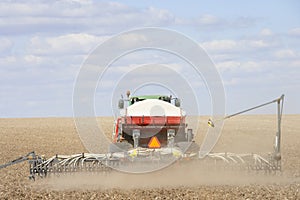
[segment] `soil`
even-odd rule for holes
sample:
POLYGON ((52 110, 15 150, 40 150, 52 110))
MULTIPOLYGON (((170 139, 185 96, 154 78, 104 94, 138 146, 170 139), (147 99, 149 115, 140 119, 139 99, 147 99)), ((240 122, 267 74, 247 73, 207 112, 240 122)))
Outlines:
MULTIPOLYGON (((221 168, 216 170, 208 170, 197 163, 171 166, 163 170, 145 174, 129 174, 118 172, 112 172, 108 174, 79 174, 71 176, 54 177, 32 181, 28 179, 29 167, 27 162, 20 163, 0 170, 0 199, 300 199, 300 122, 300 115, 284 115, 282 123, 282 172, 274 174, 268 174, 252 172, 240 172, 226 171, 221 168)), ((27 118, 25 119, 0 119, 0 165, 33 151, 40 155, 50 157, 56 154, 72 154, 86 152, 77 133, 73 118, 27 118)), ((277 128, 276 116, 270 115, 242 115, 226 121, 220 138, 213 151, 218 152, 255 153, 272 152, 277 128)), ((207 131, 207 117, 201 117, 198 130, 193 131, 197 134, 195 140, 200 145, 207 131)), ((113 118, 98 118, 99 123, 110 140, 113 123, 113 118)))

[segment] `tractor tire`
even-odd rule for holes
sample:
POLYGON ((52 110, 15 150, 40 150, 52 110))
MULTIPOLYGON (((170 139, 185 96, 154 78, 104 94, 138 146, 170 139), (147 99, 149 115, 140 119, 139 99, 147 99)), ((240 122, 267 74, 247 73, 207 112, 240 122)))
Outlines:
POLYGON ((110 144, 109 149, 109 153, 124 152, 126 152, 132 148, 132 145, 130 143, 126 142, 120 142, 118 143, 114 143, 110 144))
POLYGON ((188 153, 198 153, 200 149, 200 147, 197 143, 193 142, 179 142, 175 144, 177 145, 175 146, 178 146, 183 152, 188 153))

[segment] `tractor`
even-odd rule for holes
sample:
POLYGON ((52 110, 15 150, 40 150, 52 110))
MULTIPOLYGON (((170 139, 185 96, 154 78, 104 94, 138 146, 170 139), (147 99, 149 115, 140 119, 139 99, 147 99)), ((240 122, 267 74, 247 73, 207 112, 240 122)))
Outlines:
MULTIPOLYGON (((185 111, 181 108, 181 104, 179 99, 170 95, 152 95, 130 96, 130 92, 127 90, 127 99, 121 97, 118 103, 118 107, 120 112, 114 123, 114 127, 112 135, 112 144, 109 145, 108 153, 81 153, 70 155, 56 155, 47 159, 43 156, 36 155, 34 151, 2 165, 0 165, 0 169, 25 161, 29 161, 29 178, 34 180, 38 177, 45 177, 51 174, 71 174, 79 172, 106 172, 114 169, 128 171, 127 169, 138 169, 140 162, 148 166, 155 164, 154 168, 143 168, 142 172, 148 171, 165 167, 175 162, 185 162, 193 160, 200 164, 210 162, 217 166, 221 162, 227 166, 235 165, 240 169, 244 168, 256 171, 272 172, 281 171, 281 122, 283 107, 284 95, 266 103, 223 117, 222 119, 227 119, 255 109, 275 103, 277 104, 277 131, 275 137, 274 152, 266 154, 268 156, 249 153, 209 152, 204 156, 202 156, 200 147, 194 142, 194 136, 193 131, 187 124, 185 111)), ((211 128, 215 127, 215 121, 209 119, 208 124, 211 128)))
POLYGON ((197 151, 198 145, 193 141, 194 137, 193 130, 188 128, 188 124, 186 122, 186 112, 181 108, 180 99, 165 95, 153 95, 131 96, 129 90, 127 93, 127 99, 120 98, 118 105, 120 111, 120 115, 116 120, 114 124, 114 130, 112 136, 113 142, 110 146, 109 152, 127 151, 132 148, 149 148, 151 149, 165 147, 172 147, 176 146, 183 149, 192 146, 194 151, 197 151))

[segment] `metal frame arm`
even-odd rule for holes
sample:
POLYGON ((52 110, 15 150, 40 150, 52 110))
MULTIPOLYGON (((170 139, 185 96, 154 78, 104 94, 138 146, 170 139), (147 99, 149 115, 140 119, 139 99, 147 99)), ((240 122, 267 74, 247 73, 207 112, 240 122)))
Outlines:
POLYGON ((32 158, 35 158, 35 153, 33 152, 28 153, 27 155, 20 157, 5 164, 1 165, 0 164, 0 169, 5 168, 12 165, 17 164, 21 162, 26 161, 32 158))
POLYGON ((240 114, 256 109, 273 103, 277 103, 277 120, 278 126, 277 124, 277 129, 274 147, 274 158, 279 161, 280 159, 281 161, 281 124, 283 109, 284 98, 284 94, 283 94, 278 98, 276 99, 271 101, 254 107, 238 112, 224 117, 224 119, 227 119, 240 114))
MULTIPOLYGON (((281 148, 281 122, 283 110, 284 96, 284 94, 283 93, 280 97, 269 102, 253 107, 236 113, 229 115, 228 115, 221 119, 227 119, 240 114, 268 105, 273 103, 277 103, 277 119, 278 123, 277 130, 278 128, 276 135, 274 149, 274 158, 277 160, 281 160, 281 152, 280 154, 281 148)), ((208 121, 208 125, 212 127, 214 127, 215 126, 213 121, 210 118, 208 121)))
POLYGON ((224 117, 223 119, 231 118, 232 117, 243 113, 248 112, 255 109, 268 105, 273 103, 278 102, 280 103, 282 101, 283 103, 284 95, 280 95, 282 96, 278 98, 269 102, 253 107, 239 112, 229 115, 224 117))

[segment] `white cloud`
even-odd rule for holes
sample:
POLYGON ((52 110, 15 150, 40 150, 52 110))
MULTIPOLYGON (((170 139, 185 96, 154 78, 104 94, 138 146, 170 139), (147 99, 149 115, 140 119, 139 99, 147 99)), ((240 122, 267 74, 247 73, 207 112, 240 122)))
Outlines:
POLYGON ((300 36, 300 27, 298 27, 296 28, 290 29, 288 32, 289 35, 294 36, 300 36))
POLYGON ((160 9, 153 7, 149 7, 146 11, 145 13, 149 16, 153 18, 151 19, 158 21, 155 23, 171 23, 171 24, 175 22, 175 16, 169 11, 164 9, 160 9))
POLYGON ((12 41, 7 38, 3 38, 5 37, 1 38, 0 39, 0 53, 7 53, 11 48, 13 44, 12 41))
POLYGON ((203 32, 203 29, 216 30, 220 31, 227 30, 235 30, 243 28, 246 28, 254 26, 257 21, 256 19, 248 17, 238 17, 230 19, 227 19, 223 17, 219 17, 215 15, 209 14, 205 14, 192 19, 180 19, 182 20, 177 22, 182 25, 189 25, 194 27, 198 29, 200 28, 203 32))
POLYGON ((205 14, 207 15, 203 15, 199 17, 196 21, 199 23, 197 24, 206 25, 211 25, 216 24, 220 22, 219 18, 215 17, 217 16, 211 15, 205 14))
POLYGON ((300 66, 300 60, 294 60, 296 61, 292 61, 290 65, 290 66, 295 67, 297 67, 299 70, 300 66))
POLYGON ((93 0, 64 0, 65 2, 78 3, 84 5, 88 4, 92 4, 93 2, 93 0))
POLYGON ((223 61, 225 62, 220 62, 216 63, 216 67, 220 70, 223 71, 234 70, 238 69, 241 65, 241 63, 236 61, 223 61))
POLYGON ((237 85, 241 83, 241 79, 239 78, 232 78, 228 80, 223 80, 223 82, 225 85, 226 86, 233 86, 237 85))
POLYGON ((80 33, 81 34, 68 34, 55 37, 44 37, 36 36, 30 39, 30 45, 27 50, 31 53, 39 55, 63 55, 67 54, 71 55, 82 54, 86 54, 88 53, 99 44, 108 38, 107 36, 98 37, 93 35, 80 33))
POLYGON ((243 43, 241 44, 244 44, 246 48, 248 46, 256 49, 258 48, 262 48, 269 47, 272 45, 266 41, 262 40, 245 40, 241 42, 243 43))
POLYGON ((0 66, 2 66, 2 68, 13 65, 17 63, 17 58, 13 56, 7 56, 5 57, 0 57, 0 66))
POLYGON ((175 25, 190 26, 197 29, 213 29, 217 29, 232 28, 232 26, 226 21, 214 15, 210 14, 205 14, 192 18, 184 18, 174 17, 174 23, 175 25))
POLYGON ((145 35, 141 34, 132 33, 128 34, 122 35, 117 39, 120 39, 116 41, 120 47, 124 47, 131 46, 136 44, 143 43, 148 41, 148 39, 145 35))
MULTIPOLYGON (((295 70, 292 68, 299 67, 300 67, 300 60, 294 59, 277 59, 273 58, 273 59, 269 58, 271 59, 260 60, 262 59, 244 60, 236 60, 220 61, 216 62, 216 65, 222 74, 231 75, 235 75, 237 74, 242 76, 243 75, 250 74, 250 73, 259 75, 267 73, 269 75, 281 72, 283 69, 284 71, 295 70)), ((283 76, 284 73, 278 75, 278 77, 283 76)))
MULTIPOLYGON (((286 86, 291 84, 291 75, 298 81, 300 67, 299 54, 296 37, 286 38, 290 49, 282 49, 278 43, 278 27, 274 26, 261 29, 256 35, 251 35, 266 21, 257 21, 252 17, 247 18, 236 15, 224 17, 218 16, 214 13, 200 14, 196 12, 187 15, 184 13, 179 17, 176 12, 152 6, 147 7, 129 6, 124 3, 89 0, 72 0, 50 1, 44 0, 12 1, 0 1, 0 73, 1 91, 7 100, 1 105, 6 107, 8 114, 17 108, 23 108, 25 102, 29 102, 30 109, 24 111, 24 115, 30 113, 35 102, 53 110, 51 106, 55 100, 59 105, 66 100, 65 96, 59 93, 68 93, 71 100, 72 85, 85 55, 100 43, 115 33, 133 28, 149 26, 156 27, 175 27, 179 30, 194 36, 200 36, 207 40, 201 44, 212 56, 229 91, 231 86, 250 85, 257 92, 263 85, 269 90, 278 89, 273 85, 281 85, 286 86), (42 105, 43 98, 52 100, 42 105), (12 92, 19 91, 20 95, 12 94, 12 92), (9 107, 4 103, 12 102, 9 107), (259 26, 252 26, 257 22, 259 26), (211 30, 205 32, 206 28, 211 30)), ((116 73, 121 76, 139 65, 147 63, 162 63, 167 64, 182 76, 190 81, 197 80, 200 85, 197 74, 186 69, 187 64, 182 63, 172 57, 168 57, 164 54, 155 55, 152 51, 145 56, 136 52, 128 55, 109 71, 113 76, 108 76, 104 85, 108 87, 115 83, 116 73), (189 78, 195 76, 194 80, 189 78)), ((147 39, 133 34, 130 38, 125 38, 124 42, 134 42, 147 41, 147 39)), ((286 32, 290 36, 300 36, 300 28, 296 27, 286 32)), ((140 78, 153 74, 159 74, 158 70, 154 72, 142 71, 140 78)), ((90 73, 95 73, 95 68, 90 67, 90 73)), ((46 108, 43 112, 50 112, 46 108)), ((165 77, 163 73, 160 78, 165 77)))
POLYGON ((222 72, 241 72, 239 73, 248 72, 257 72, 261 70, 261 69, 265 67, 265 62, 257 61, 235 61, 233 60, 231 61, 217 62, 216 65, 218 69, 222 72))
POLYGON ((282 49, 284 50, 279 50, 275 51, 274 56, 279 59, 287 59, 296 58, 298 57, 296 53, 293 50, 289 49, 282 49))
POLYGON ((40 1, 31 0, 27 1, 11 2, 9 1, 0 3, 0 26, 1 34, 5 35, 18 34, 31 34, 36 32, 45 33, 62 33, 79 32, 103 34, 109 34, 119 32, 126 29, 149 26, 153 27, 162 26, 169 27, 175 25, 187 25, 196 28, 225 29, 234 29, 244 27, 248 27, 253 24, 253 20, 249 18, 238 18, 230 20, 225 20, 214 15, 210 14, 204 14, 194 18, 184 18, 177 16, 172 12, 168 10, 151 6, 143 8, 137 8, 133 6, 129 6, 123 3, 115 2, 74 0, 54 1, 40 1))
POLYGON ((201 43, 202 46, 210 53, 218 53, 239 52, 239 53, 251 51, 255 51, 257 50, 270 48, 276 46, 276 42, 270 40, 256 39, 244 39, 240 40, 214 40, 201 43))
POLYGON ((270 29, 266 28, 265 28, 261 30, 260 35, 265 36, 272 36, 273 34, 273 33, 270 29))
POLYGON ((171 12, 165 9, 150 7, 143 9, 137 9, 118 2, 88 1, 89 2, 81 1, 26 1, 22 2, 4 2, 0 3, 0 26, 1 34, 5 34, 7 35, 25 33, 29 34, 37 32, 48 33, 54 32, 57 33, 84 32, 88 33, 109 34, 113 32, 118 32, 125 29, 144 26, 168 26, 176 23, 177 19, 171 12))
POLYGON ((34 64, 41 64, 43 62, 43 58, 39 56, 31 55, 26 55, 25 54, 24 59, 27 63, 34 64))
POLYGON ((264 67, 262 64, 262 63, 257 62, 253 61, 248 61, 246 62, 245 62, 241 64, 241 68, 245 70, 244 71, 248 72, 252 72, 256 71, 256 72, 260 70, 260 69, 264 67))
POLYGON ((45 15, 47 10, 49 11, 51 7, 50 5, 45 3, 39 2, 40 3, 34 2, 8 2, 2 1, 0 4, 0 10, 1 16, 7 17, 8 16, 30 16, 45 15))
MULTIPOLYGON (((145 67, 153 65, 154 66, 161 66, 161 68, 169 68, 169 69, 178 73, 184 71, 184 67, 183 66, 178 64, 178 63, 160 64, 153 64, 150 63, 146 64, 133 64, 121 66, 119 65, 110 67, 107 71, 106 73, 119 74, 125 74, 139 69, 139 67, 145 67)), ((152 73, 149 71, 146 71, 144 72, 141 73, 149 74, 152 73)))
POLYGON ((13 1, 0 2, 0 15, 6 17, 11 16, 18 17, 18 16, 22 17, 26 16, 45 17, 49 16, 50 17, 54 16, 59 17, 79 17, 94 16, 105 15, 117 11, 126 11, 130 9, 127 6, 123 4, 115 2, 107 2, 101 1, 101 2, 86 0, 73 0, 51 1, 46 0, 42 1, 28 0, 30 1, 17 1, 11 2, 13 1))
POLYGON ((223 51, 236 49, 238 47, 238 43, 236 41, 232 40, 212 40, 214 41, 205 42, 201 44, 206 50, 211 51, 223 51))

